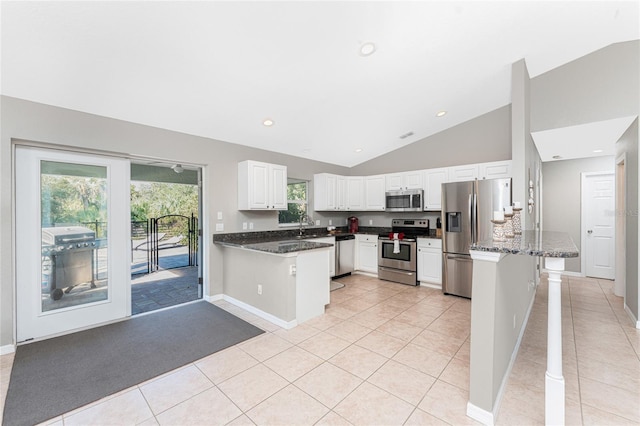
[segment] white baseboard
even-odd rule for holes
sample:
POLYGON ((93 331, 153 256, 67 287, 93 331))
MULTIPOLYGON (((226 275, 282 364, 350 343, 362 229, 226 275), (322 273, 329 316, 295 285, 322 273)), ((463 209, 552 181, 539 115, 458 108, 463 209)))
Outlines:
POLYGON ((288 322, 277 317, 245 303, 232 297, 223 294, 223 300, 224 300, 249 312, 284 329, 292 329, 298 325, 297 320, 293 320, 288 322))
POLYGON ((217 295, 209 296, 203 296, 203 299, 206 301, 211 303, 212 302, 220 300, 223 300, 223 294, 215 294, 217 295))
POLYGON ((0 355, 4 355, 12 353, 14 353, 16 349, 16 346, 12 344, 8 345, 0 346, 0 355))
POLYGON ((440 284, 435 284, 427 282, 421 281, 420 282, 419 286, 423 287, 434 288, 432 289, 442 290, 442 285, 440 284))
POLYGON ((634 314, 631 310, 627 305, 625 302, 624 307, 624 309, 626 313, 627 313, 637 329, 640 329, 640 321, 636 318, 634 314))
POLYGON ((493 426, 495 417, 493 413, 482 409, 476 406, 469 401, 467 404, 467 413, 466 411, 467 416, 485 425, 493 426))
POLYGON ((377 273, 373 273, 362 271, 355 271, 351 274, 362 275, 368 276, 376 278, 378 277, 377 273))

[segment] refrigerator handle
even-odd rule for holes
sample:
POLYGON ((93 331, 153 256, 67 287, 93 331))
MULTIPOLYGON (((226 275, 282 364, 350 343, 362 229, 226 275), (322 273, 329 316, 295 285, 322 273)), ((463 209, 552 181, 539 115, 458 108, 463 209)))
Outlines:
POLYGON ((470 220, 469 227, 471 235, 471 239, 472 243, 475 243, 475 231, 474 224, 475 220, 474 216, 474 196, 473 194, 469 194, 469 218, 470 220))
POLYGON ((477 196, 474 192, 473 195, 470 195, 471 213, 471 243, 478 243, 478 201, 477 196))

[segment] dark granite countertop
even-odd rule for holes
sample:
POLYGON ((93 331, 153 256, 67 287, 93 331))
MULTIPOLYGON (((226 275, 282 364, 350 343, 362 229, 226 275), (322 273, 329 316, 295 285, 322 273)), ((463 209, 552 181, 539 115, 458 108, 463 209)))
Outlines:
POLYGON ((332 247, 334 244, 317 242, 302 240, 285 240, 283 241, 255 242, 251 243, 223 242, 216 242, 219 244, 226 246, 235 247, 244 249, 253 250, 275 254, 287 254, 305 251, 332 247))
MULTIPOLYGON (((213 243, 234 247, 242 248, 261 251, 278 254, 285 254, 326 247, 331 247, 331 244, 308 241, 317 238, 321 238, 348 235, 353 235, 348 232, 346 226, 337 228, 332 232, 328 232, 326 228, 310 227, 306 228, 304 234, 300 237, 298 228, 294 228, 269 231, 240 232, 236 233, 213 234, 213 243)), ((391 232, 391 228, 387 227, 365 227, 361 226, 356 234, 362 234, 377 235, 391 232)), ((427 238, 436 238, 434 229, 433 234, 427 238)))
POLYGON ((526 255, 544 257, 570 258, 579 256, 579 252, 575 244, 568 233, 545 231, 541 232, 533 231, 523 231, 523 234, 510 239, 504 242, 499 242, 491 240, 480 241, 476 244, 472 244, 470 250, 526 255))

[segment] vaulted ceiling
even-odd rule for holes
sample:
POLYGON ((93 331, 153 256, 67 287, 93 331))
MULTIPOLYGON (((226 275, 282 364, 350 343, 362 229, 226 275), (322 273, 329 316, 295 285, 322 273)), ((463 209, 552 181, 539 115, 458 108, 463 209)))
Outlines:
POLYGON ((510 103, 511 64, 524 57, 533 77, 615 42, 639 39, 638 1, 542 1, 304 2, 2 2, 2 94, 57 106, 346 166, 353 166, 510 103), (274 121, 272 126, 264 126, 265 118, 274 121))

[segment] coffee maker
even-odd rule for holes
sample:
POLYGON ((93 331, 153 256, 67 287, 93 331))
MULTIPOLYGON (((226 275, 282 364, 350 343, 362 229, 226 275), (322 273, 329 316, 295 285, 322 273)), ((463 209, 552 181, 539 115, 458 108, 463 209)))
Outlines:
POLYGON ((353 216, 347 218, 348 228, 348 232, 351 233, 357 233, 358 231, 358 225, 359 221, 357 217, 353 216))

